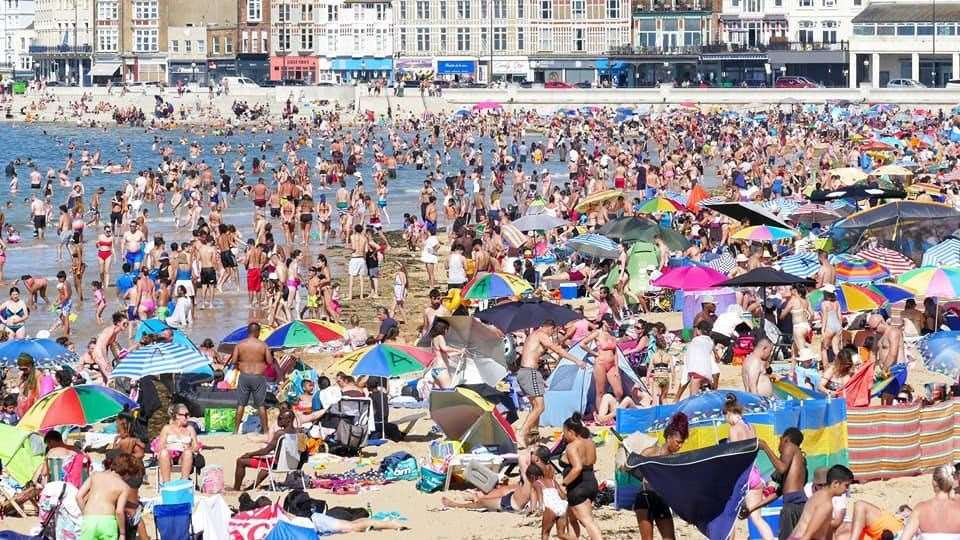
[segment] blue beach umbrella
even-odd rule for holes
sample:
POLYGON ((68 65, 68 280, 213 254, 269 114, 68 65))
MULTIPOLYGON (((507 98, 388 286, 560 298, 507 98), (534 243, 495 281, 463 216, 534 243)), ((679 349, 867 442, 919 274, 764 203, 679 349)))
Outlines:
POLYGON ((24 339, 9 341, 0 345, 0 366, 10 367, 15 365, 18 357, 25 353, 30 355, 34 360, 36 366, 44 368, 76 363, 78 359, 78 355, 51 339, 24 339))
POLYGON ((817 254, 810 252, 800 252, 786 257, 781 260, 779 264, 781 270, 787 273, 806 278, 812 277, 820 270, 821 266, 817 254))
POLYGON ((954 379, 960 376, 960 331, 943 331, 930 334, 922 339, 919 343, 919 347, 923 363, 928 370, 943 374, 954 379))
POLYGON ((617 243, 605 236, 594 233, 590 233, 578 236, 566 242, 565 246, 585 255, 596 258, 616 258, 619 252, 617 243))
POLYGON ((139 348, 129 353, 111 373, 111 378, 126 377, 137 379, 150 375, 191 373, 213 375, 208 358, 195 349, 191 349, 174 343, 158 343, 139 348))
POLYGON ((159 334, 169 329, 173 331, 173 343, 192 349, 198 350, 196 346, 185 333, 180 330, 169 325, 160 319, 153 318, 141 321, 134 336, 135 341, 139 342, 145 335, 154 335, 159 334))

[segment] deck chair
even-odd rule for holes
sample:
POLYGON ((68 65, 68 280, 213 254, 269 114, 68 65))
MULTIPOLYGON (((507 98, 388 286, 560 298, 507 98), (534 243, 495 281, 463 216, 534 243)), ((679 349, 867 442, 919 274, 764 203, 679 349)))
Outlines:
POLYGON ((153 510, 155 521, 156 531, 158 540, 192 540, 195 536, 192 529, 192 504, 188 503, 181 504, 161 505, 154 506, 153 510))
MULTIPOLYGON (((283 436, 278 443, 274 454, 266 460, 261 460, 257 468, 257 477, 259 477, 260 471, 267 471, 267 478, 271 491, 276 491, 278 485, 275 479, 275 475, 284 475, 285 478, 288 473, 300 470, 301 458, 301 453, 299 449, 299 435, 295 433, 290 433, 283 436)), ((300 475, 301 484, 301 488, 305 490, 307 489, 303 475, 300 475)))
POLYGON ((27 514, 23 508, 16 500, 16 493, 4 483, 0 483, 0 506, 5 506, 9 505, 20 517, 24 518, 28 517, 27 514))
POLYGON ((343 397, 340 401, 329 408, 321 419, 321 425, 335 432, 326 440, 330 453, 343 456, 357 456, 366 445, 370 434, 374 429, 374 417, 372 413, 372 401, 368 398, 361 398, 343 397))

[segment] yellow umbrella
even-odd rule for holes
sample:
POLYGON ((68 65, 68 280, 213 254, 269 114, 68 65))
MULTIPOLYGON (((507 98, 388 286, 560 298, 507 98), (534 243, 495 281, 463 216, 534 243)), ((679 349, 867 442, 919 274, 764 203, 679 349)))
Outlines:
POLYGON ((868 174, 859 168, 851 167, 845 167, 843 168, 836 168, 828 170, 828 175, 831 177, 838 177, 842 185, 851 185, 857 182, 868 180, 868 174))
POLYGON ((610 189, 598 192, 589 195, 579 201, 575 208, 579 212, 585 211, 596 205, 601 204, 624 195, 623 191, 619 189, 610 189))
POLYGON ((908 169, 904 167, 896 165, 884 165, 874 170, 871 174, 871 176, 913 176, 914 173, 908 169))

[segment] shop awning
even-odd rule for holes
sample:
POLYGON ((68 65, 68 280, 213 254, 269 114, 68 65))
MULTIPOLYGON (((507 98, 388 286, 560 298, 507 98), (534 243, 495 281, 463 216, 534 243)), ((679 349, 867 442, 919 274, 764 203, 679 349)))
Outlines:
POLYGON ((90 76, 97 77, 112 77, 120 70, 120 64, 116 63, 95 63, 90 71, 90 76))

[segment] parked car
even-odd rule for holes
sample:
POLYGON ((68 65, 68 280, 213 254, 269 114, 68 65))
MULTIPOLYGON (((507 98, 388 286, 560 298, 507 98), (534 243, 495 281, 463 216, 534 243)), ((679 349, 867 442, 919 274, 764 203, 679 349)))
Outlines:
POLYGON ((260 88, 260 85, 251 79, 245 77, 225 76, 220 80, 221 84, 225 84, 231 89, 256 88, 260 88))
POLYGON ((956 88, 960 89, 960 79, 951 79, 946 82, 945 87, 948 88, 956 88))
POLYGON ((544 84, 544 88, 551 89, 570 89, 574 87, 570 84, 562 81, 549 81, 544 84))
POLYGON ((533 86, 533 82, 526 80, 519 82, 519 86, 522 88, 532 88, 533 86))
POLYGON ((796 76, 785 76, 777 79, 774 85, 775 88, 819 88, 820 85, 804 77, 796 76))
POLYGON ((592 83, 588 81, 581 81, 574 84, 574 87, 579 88, 587 89, 592 88, 592 83))
POLYGON ((911 79, 899 78, 901 79, 892 79, 887 83, 886 88, 895 89, 909 89, 926 88, 926 85, 918 81, 911 79))

